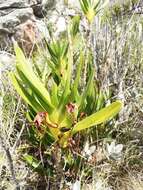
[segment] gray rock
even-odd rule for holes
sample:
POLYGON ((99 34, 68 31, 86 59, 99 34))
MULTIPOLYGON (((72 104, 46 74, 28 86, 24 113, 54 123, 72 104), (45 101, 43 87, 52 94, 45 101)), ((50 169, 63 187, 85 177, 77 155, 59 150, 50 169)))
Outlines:
POLYGON ((28 1, 29 0, 1 0, 0 3, 0 10, 3 10, 9 8, 17 8, 15 9, 20 8, 25 8, 29 6, 28 1))
POLYGON ((0 19, 0 34, 3 31, 7 31, 7 33, 12 34, 15 32, 15 27, 29 19, 34 19, 33 15, 33 11, 32 8, 24 8, 20 9, 12 9, 10 13, 4 16, 1 16, 0 19))
POLYGON ((42 18, 46 15, 48 11, 52 9, 54 6, 55 8, 56 2, 56 0, 41 0, 37 1, 37 4, 33 4, 32 6, 34 13, 34 15, 40 18, 42 18))
POLYGON ((55 6, 56 2, 56 0, 42 0, 42 4, 44 8, 48 10, 54 7, 52 6, 55 6))
POLYGON ((12 55, 4 51, 0 51, 0 59, 1 57, 0 62, 0 72, 3 72, 10 71, 14 68, 13 65, 15 61, 15 57, 12 55))
POLYGON ((13 38, 21 44, 22 44, 22 47, 26 47, 27 50, 31 51, 31 47, 32 48, 34 43, 36 43, 36 40, 41 40, 41 36, 44 35, 44 37, 48 37, 48 31, 46 30, 46 26, 42 26, 44 25, 37 21, 37 17, 41 18, 45 15, 48 10, 52 8, 55 4, 55 0, 0 0, 0 49, 6 49, 4 50, 10 49, 8 48, 12 46, 12 38, 13 38), (38 31, 40 34, 42 29, 42 35, 38 35, 38 31))
POLYGON ((49 39, 50 37, 48 29, 45 23, 46 22, 44 22, 41 20, 37 20, 36 23, 36 25, 40 34, 41 38, 42 40, 42 38, 49 39))
MULTIPOLYGON (((28 19, 33 20, 35 19, 33 13, 33 9, 29 7, 25 8, 21 8, 15 9, 17 8, 11 8, 5 9, 5 14, 1 15, 3 14, 0 14, 0 47, 1 49, 6 48, 6 49, 10 47, 12 44, 11 38, 14 36, 15 37, 18 29, 17 27, 23 23, 25 23, 28 19)), ((0 12, 1 13, 1 10, 0 12)), ((17 41, 17 38, 16 39, 17 41)))

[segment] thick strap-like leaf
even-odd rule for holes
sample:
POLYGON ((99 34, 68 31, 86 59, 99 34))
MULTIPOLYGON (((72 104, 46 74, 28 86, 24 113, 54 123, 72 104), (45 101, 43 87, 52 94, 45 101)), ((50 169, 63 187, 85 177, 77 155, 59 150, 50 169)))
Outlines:
POLYGON ((12 81, 15 88, 19 94, 26 102, 28 104, 33 108, 35 112, 39 112, 44 110, 44 108, 42 108, 42 106, 33 98, 34 97, 30 95, 17 78, 13 73, 10 73, 10 77, 12 81))
POLYGON ((74 16, 72 20, 70 32, 73 39, 75 36, 76 36, 79 30, 80 18, 80 16, 78 15, 76 16, 74 16))
POLYGON ((51 89, 51 97, 52 103, 53 103, 55 107, 57 107, 59 102, 58 99, 58 89, 57 85, 53 80, 53 85, 51 89))
POLYGON ((71 58, 72 60, 70 53, 69 54, 68 68, 67 71, 67 77, 65 85, 64 90, 61 97, 59 102, 59 106, 58 106, 61 110, 61 107, 65 106, 65 104, 69 95, 70 95, 71 90, 70 89, 71 77, 72 69, 72 65, 71 58))
POLYGON ((86 13, 87 12, 89 7, 87 3, 86 5, 86 1, 85 3, 84 0, 79 0, 81 8, 85 15, 86 13))
POLYGON ((27 62, 23 53, 21 49, 16 45, 15 46, 14 45, 15 49, 15 50, 17 62, 17 69, 23 73, 25 77, 29 80, 31 84, 34 88, 46 102, 51 109, 55 108, 54 107, 51 102, 50 96, 48 92, 44 86, 44 85, 40 80, 35 74, 30 64, 30 63, 27 62))
POLYGON ((76 100, 77 103, 79 95, 78 90, 79 84, 81 76, 82 69, 84 65, 84 57, 82 52, 80 52, 80 58, 79 63, 77 67, 77 72, 74 82, 72 90, 72 97, 75 101, 76 100))
POLYGON ((112 118, 120 111, 122 107, 122 103, 119 101, 117 101, 108 106, 93 114, 78 122, 74 127, 72 131, 73 134, 77 132, 93 126, 96 125, 100 124, 107 121, 108 120, 112 118))
POLYGON ((33 84, 30 79, 25 76, 27 75, 24 75, 22 71, 18 70, 18 73, 24 83, 28 88, 32 90, 34 96, 39 103, 40 101, 40 103, 44 109, 48 112, 51 112, 52 110, 48 103, 47 102, 46 97, 45 99, 45 95, 44 97, 42 93, 41 95, 40 88, 38 90, 33 84))
POLYGON ((86 89, 84 91, 81 98, 79 105, 79 110, 82 110, 84 106, 84 105, 88 92, 89 91, 92 84, 93 76, 94 78, 93 71, 92 69, 90 76, 89 77, 89 78, 86 89))

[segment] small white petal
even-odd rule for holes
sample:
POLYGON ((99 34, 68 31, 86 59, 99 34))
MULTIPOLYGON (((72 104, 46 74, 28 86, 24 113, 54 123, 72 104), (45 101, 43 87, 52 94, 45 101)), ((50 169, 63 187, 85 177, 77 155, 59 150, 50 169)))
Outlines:
POLYGON ((93 154, 95 152, 96 148, 96 146, 92 145, 94 146, 92 146, 88 149, 90 149, 90 154, 93 154))
POLYGON ((119 160, 120 159, 122 154, 121 154, 123 149, 123 145, 121 144, 115 145, 115 142, 114 141, 110 144, 111 145, 107 144, 107 150, 108 156, 110 156, 116 160, 119 160))
POLYGON ((121 152, 123 149, 123 145, 122 144, 118 144, 117 146, 116 144, 115 150, 116 154, 122 153, 121 152))
POLYGON ((89 149, 89 143, 87 141, 84 147, 84 151, 87 152, 89 149))
POLYGON ((114 153, 115 143, 116 142, 112 142, 109 146, 109 144, 107 144, 107 150, 109 154, 110 155, 113 151, 114 153))
POLYGON ((90 156, 91 154, 90 150, 87 150, 85 154, 86 156, 90 156))

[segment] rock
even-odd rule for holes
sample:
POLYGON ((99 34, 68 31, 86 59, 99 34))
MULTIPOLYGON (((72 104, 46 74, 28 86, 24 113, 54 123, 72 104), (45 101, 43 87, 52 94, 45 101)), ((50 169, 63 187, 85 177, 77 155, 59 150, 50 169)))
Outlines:
POLYGON ((13 70, 13 65, 15 61, 15 57, 12 55, 4 51, 0 51, 0 73, 3 74, 1 73, 13 70))
POLYGON ((54 6, 55 8, 56 0, 39 0, 37 4, 33 4, 32 6, 35 17, 36 16, 40 18, 42 18, 46 15, 48 11, 52 9, 54 6))
POLYGON ((49 10, 55 6, 56 2, 56 0, 42 0, 42 4, 45 9, 48 10, 49 10))
POLYGON ((45 27, 46 35, 47 36, 48 36, 48 32, 46 30, 46 26, 42 26, 39 25, 39 21, 37 21, 38 17, 43 17, 44 14, 55 5, 55 0, 4 0, 0 0, 0 49, 10 50, 8 49, 13 46, 12 45, 12 38, 19 42, 20 46, 24 48, 27 52, 32 50, 34 45, 41 40, 41 36, 44 34, 40 35, 39 33, 41 32, 41 27, 43 31, 44 30, 43 28, 45 27))
POLYGON ((27 55, 29 55, 34 49, 36 43, 40 43, 38 42, 42 39, 38 38, 38 32, 39 32, 37 27, 36 24, 36 20, 35 22, 30 19, 16 27, 16 31, 14 35, 14 37, 18 42, 20 47, 24 50, 27 55))
POLYGON ((36 23, 36 25, 38 29, 40 36, 41 40, 42 38, 49 39, 50 37, 49 32, 45 22, 41 20, 37 20, 36 23))
MULTIPOLYGON (((9 10, 5 15, 0 17, 0 48, 6 47, 6 49, 13 44, 12 43, 11 38, 16 36, 17 30, 19 29, 18 25, 19 27, 23 22, 24 24, 27 20, 31 19, 32 23, 35 19, 33 13, 33 12, 32 8, 28 7, 29 8, 22 8, 16 9, 12 8, 10 13, 9 10)), ((15 40, 18 40, 16 37, 15 40)))
POLYGON ((21 23, 22 23, 29 19, 34 19, 33 12, 32 8, 22 8, 20 9, 12 9, 11 12, 6 15, 2 16, 1 15, 0 22, 0 31, 2 30, 6 30, 10 32, 8 33, 14 33, 15 31, 15 27, 21 23))
POLYGON ((67 29, 66 22, 65 18, 63 17, 59 17, 56 24, 56 30, 57 28, 56 32, 57 34, 63 32, 67 29))
POLYGON ((29 0, 1 0, 0 3, 0 10, 2 10, 10 8, 16 8, 14 9, 21 8, 25 8, 29 6, 28 1, 29 0))

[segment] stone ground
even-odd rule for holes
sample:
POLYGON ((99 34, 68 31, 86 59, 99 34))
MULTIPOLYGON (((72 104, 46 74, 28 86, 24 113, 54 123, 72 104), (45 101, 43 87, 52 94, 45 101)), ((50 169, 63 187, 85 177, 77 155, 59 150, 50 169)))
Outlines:
POLYGON ((55 1, 51 0, 41 1, 43 0, 1 0, 0 3, 0 49, 3 50, 9 50, 9 48, 12 44, 12 39, 13 39, 19 42, 19 44, 27 49, 28 52, 32 49, 33 45, 36 41, 36 40, 40 40, 38 36, 39 36, 39 31, 41 31, 41 27, 43 30, 44 23, 41 19, 46 15, 47 11, 52 9, 55 5, 55 1))

